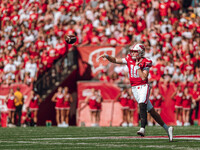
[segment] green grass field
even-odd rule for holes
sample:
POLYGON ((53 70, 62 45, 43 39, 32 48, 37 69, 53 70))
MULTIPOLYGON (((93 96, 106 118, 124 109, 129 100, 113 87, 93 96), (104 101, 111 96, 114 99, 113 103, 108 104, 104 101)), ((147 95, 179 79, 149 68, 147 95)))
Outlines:
MULTIPOLYGON (((53 149, 57 150, 68 149, 87 149, 91 150, 98 149, 120 149, 124 150, 129 149, 142 149, 146 150, 153 149, 172 149, 176 150, 193 149, 200 150, 200 137, 197 139, 192 139, 188 138, 184 139, 175 138, 173 142, 168 142, 168 139, 160 138, 156 136, 166 136, 166 133, 163 128, 159 127, 146 127, 146 137, 150 138, 137 138, 136 132, 140 127, 98 127, 94 128, 90 127, 71 127, 67 128, 47 127, 32 127, 22 128, 16 127, 18 128, 0 128, 0 150, 17 150, 15 149, 26 150, 24 149, 33 150, 31 149, 38 150, 43 149, 48 150, 53 149), (155 136, 153 138, 148 136, 155 136)), ((174 127, 174 135, 200 135, 200 127, 196 126, 189 127, 174 127)))

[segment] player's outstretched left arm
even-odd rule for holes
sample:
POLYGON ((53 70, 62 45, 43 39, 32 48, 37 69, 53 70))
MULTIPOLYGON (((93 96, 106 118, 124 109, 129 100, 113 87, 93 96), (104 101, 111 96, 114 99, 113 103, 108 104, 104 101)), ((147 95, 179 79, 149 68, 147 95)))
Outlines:
POLYGON ((116 58, 107 54, 104 54, 99 57, 100 58, 105 58, 109 61, 113 63, 120 64, 124 64, 123 60, 121 59, 123 58, 116 58))

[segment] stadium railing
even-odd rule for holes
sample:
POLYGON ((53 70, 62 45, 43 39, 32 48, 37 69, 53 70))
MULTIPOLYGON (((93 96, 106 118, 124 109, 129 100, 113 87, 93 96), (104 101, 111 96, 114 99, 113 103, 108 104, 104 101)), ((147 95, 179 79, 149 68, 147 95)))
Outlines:
POLYGON ((55 89, 59 86, 61 82, 65 80, 70 74, 73 70, 77 69, 77 55, 76 50, 71 50, 73 51, 70 51, 54 63, 54 65, 46 72, 34 83, 33 87, 36 92, 44 99, 55 89))

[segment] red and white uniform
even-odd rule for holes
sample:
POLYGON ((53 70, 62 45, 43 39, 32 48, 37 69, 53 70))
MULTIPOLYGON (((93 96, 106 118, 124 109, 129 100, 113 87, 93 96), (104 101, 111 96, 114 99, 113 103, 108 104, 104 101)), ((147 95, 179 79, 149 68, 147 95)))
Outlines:
POLYGON ((69 110, 70 108, 70 94, 69 93, 65 95, 65 99, 68 99, 68 101, 64 101, 64 108, 65 110, 69 110))
POLYGON ((91 111, 97 111, 97 100, 96 102, 97 96, 93 95, 95 96, 91 96, 89 99, 89 106, 91 111))
MULTIPOLYGON (((147 104, 147 109, 148 111, 152 109, 153 107, 150 101, 149 100, 149 96, 150 88, 148 84, 148 77, 146 80, 142 80, 142 79, 139 75, 137 71, 135 65, 136 67, 136 61, 133 59, 132 58, 130 54, 129 53, 125 59, 123 59, 123 63, 126 63, 128 67, 129 71, 129 75, 130 81, 132 87, 132 91, 135 98, 138 103, 143 103, 147 104)), ((141 71, 145 70, 149 71, 149 69, 152 65, 152 61, 146 58, 142 57, 143 59, 139 65, 141 71)))
POLYGON ((128 98, 128 93, 126 93, 122 92, 121 96, 119 98, 120 103, 122 107, 122 109, 128 109, 129 107, 128 102, 129 96, 128 98))
POLYGON ((155 98, 154 104, 154 108, 157 109, 161 109, 162 100, 162 96, 161 95, 157 95, 155 98))
MULTIPOLYGON (((135 67, 136 65, 136 61, 131 58, 130 54, 129 53, 125 59, 126 62, 129 70, 129 75, 131 86, 134 86, 143 85, 148 83, 148 79, 143 81, 142 78, 140 78, 138 73, 135 67)), ((152 61, 146 58, 143 58, 142 62, 139 65, 142 71, 146 69, 146 70, 150 70, 149 69, 152 65, 152 61)))
POLYGON ((97 110, 100 111, 102 110, 102 97, 99 95, 98 99, 100 99, 100 102, 97 102, 97 110))
POLYGON ((168 10, 169 6, 168 3, 160 3, 159 6, 160 16, 167 16, 168 14, 168 10))
POLYGON ((14 102, 15 96, 13 95, 14 96, 9 95, 8 98, 7 106, 8 110, 13 111, 15 111, 15 106, 14 102))
POLYGON ((198 90, 196 90, 198 91, 192 90, 192 98, 196 100, 199 96, 200 95, 200 91, 198 90))
POLYGON ((102 105, 100 101, 99 104, 97 101, 97 110, 101 110, 102 109, 102 105))
POLYGON ((178 92, 175 97, 175 108, 182 108, 183 106, 182 107, 183 97, 183 93, 182 92, 178 92))
POLYGON ((189 110, 191 107, 192 97, 189 95, 186 96, 185 94, 183 97, 183 102, 182 103, 183 105, 183 109, 189 110))
POLYGON ((134 111, 136 109, 137 105, 134 100, 134 96, 129 96, 128 103, 129 109, 130 111, 134 111))
POLYGON ((58 96, 57 94, 56 100, 57 100, 56 104, 55 109, 64 109, 64 94, 59 94, 58 96))
POLYGON ((30 106, 30 110, 38 110, 39 107, 38 102, 39 104, 39 100, 37 96, 35 96, 31 99, 30 103, 29 108, 30 106))

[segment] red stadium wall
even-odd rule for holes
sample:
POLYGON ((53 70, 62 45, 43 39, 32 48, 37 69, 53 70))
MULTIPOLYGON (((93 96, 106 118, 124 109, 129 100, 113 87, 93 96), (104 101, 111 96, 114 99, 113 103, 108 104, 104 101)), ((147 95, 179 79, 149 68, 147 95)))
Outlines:
POLYGON ((16 88, 19 87, 20 87, 20 90, 23 94, 25 99, 24 100, 24 105, 23 110, 21 111, 26 112, 26 108, 27 107, 29 106, 30 99, 31 89, 32 91, 32 86, 28 86, 25 84, 13 84, 9 86, 7 85, 1 85, 0 88, 0 103, 1 119, 1 123, 2 127, 6 127, 7 125, 7 106, 5 102, 5 99, 6 97, 9 93, 9 91, 11 88, 15 90, 13 91, 16 91, 16 88))
MULTIPOLYGON (((78 82, 78 103, 77 116, 78 114, 77 121, 77 126, 81 126, 84 122, 85 126, 90 126, 90 115, 89 108, 84 101, 85 98, 88 90, 92 88, 99 89, 101 90, 101 93, 104 100, 102 106, 101 118, 100 125, 103 126, 110 126, 111 121, 113 126, 119 126, 122 121, 122 114, 120 106, 121 105, 117 102, 113 102, 118 94, 119 94, 120 90, 115 84, 102 82, 78 82)), ((176 125, 175 115, 175 111, 174 102, 171 98, 171 96, 176 89, 176 86, 172 83, 168 84, 170 85, 161 84, 159 85, 160 91, 163 96, 165 100, 162 104, 162 107, 161 116, 166 124, 171 125, 176 125)), ((134 125, 137 125, 138 121, 138 118, 137 111, 135 111, 134 118, 134 125)))
MULTIPOLYGON (((115 102, 114 100, 105 100, 102 104, 102 109, 100 119, 100 126, 120 126, 122 122, 122 117, 121 106, 119 102, 115 102)), ((77 122, 77 126, 82 126, 83 123, 86 127, 91 126, 90 121, 90 112, 89 107, 84 101, 80 101, 79 103, 78 114, 77 122)), ((136 127, 138 124, 138 116, 137 109, 134 114, 134 121, 133 123, 136 127)))
MULTIPOLYGON (((100 126, 120 126, 122 122, 122 118, 121 105, 117 102, 115 101, 117 96, 120 92, 120 88, 115 85, 116 84, 101 82, 78 82, 78 99, 77 118, 77 126, 81 126, 81 124, 85 123, 85 126, 90 126, 90 114, 89 107, 84 101, 86 96, 84 95, 87 95, 91 88, 100 89, 102 97, 103 97, 102 109, 100 119, 100 126)), ((138 125, 138 116, 137 109, 134 114, 134 125, 138 125)))

